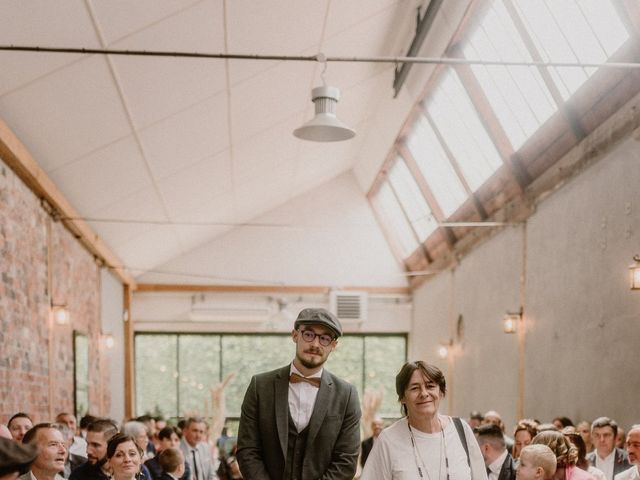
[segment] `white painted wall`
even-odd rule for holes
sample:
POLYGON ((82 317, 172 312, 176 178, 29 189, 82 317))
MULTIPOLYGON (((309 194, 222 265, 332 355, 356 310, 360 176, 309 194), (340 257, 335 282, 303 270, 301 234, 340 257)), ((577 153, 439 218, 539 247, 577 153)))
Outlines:
POLYGON ((524 286, 525 321, 527 325, 524 409, 525 416, 547 421, 558 415, 567 415, 575 421, 609 415, 625 427, 640 421, 636 406, 640 383, 637 367, 637 347, 640 343, 640 292, 629 290, 627 269, 634 254, 640 253, 640 143, 629 138, 615 148, 604 158, 543 201, 524 227, 509 227, 488 240, 462 259, 456 270, 441 273, 414 292, 414 316, 410 347, 413 357, 432 361, 448 371, 448 382, 453 385, 453 414, 465 416, 473 409, 482 410, 495 409, 501 412, 510 430, 516 420, 518 368, 517 336, 502 333, 500 321, 506 310, 518 310, 524 248, 526 237, 526 274, 524 286), (438 342, 455 336, 455 319, 463 314, 465 329, 460 350, 451 365, 434 357, 438 342))
POLYGON ((110 350, 105 350, 109 356, 110 374, 110 382, 108 386, 111 393, 111 406, 109 414, 110 418, 120 421, 124 418, 124 348, 123 301, 124 301, 123 286, 107 269, 101 268, 101 323, 103 333, 112 333, 114 340, 114 347, 110 350))
POLYGON ((174 274, 149 273, 138 279, 142 283, 260 284, 343 286, 406 286, 407 282, 400 264, 393 256, 368 203, 352 174, 347 173, 293 199, 287 203, 253 220, 251 226, 236 227, 228 233, 157 268, 174 274), (198 276, 186 277, 175 274, 184 271, 195 272, 198 276))

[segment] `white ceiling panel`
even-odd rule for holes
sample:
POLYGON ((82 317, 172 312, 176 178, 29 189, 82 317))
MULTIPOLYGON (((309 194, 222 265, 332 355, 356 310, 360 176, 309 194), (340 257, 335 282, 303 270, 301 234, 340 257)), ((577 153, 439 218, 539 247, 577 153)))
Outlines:
POLYGON ((253 0, 234 0, 226 2, 227 10, 228 44, 229 52, 247 54, 269 54, 294 55, 311 46, 320 42, 328 0, 279 0, 275 2, 257 2, 253 0))
POLYGON ((311 77, 314 67, 313 63, 283 62, 277 66, 233 88, 231 95, 231 115, 232 141, 237 142, 266 130, 275 123, 279 123, 298 111, 302 111, 310 101, 310 95, 311 77))
MULTIPOLYGON (((164 57, 133 57, 117 56, 113 61, 134 123, 137 128, 142 128, 204 100, 212 97, 226 88, 225 64, 223 60, 164 57)), ((126 49, 163 50, 208 53, 224 51, 224 41, 222 19, 217 2, 202 2, 115 44, 113 48, 126 49)))
POLYGON ((379 15, 382 11, 387 12, 392 9, 406 15, 416 4, 416 0, 368 0, 364 9, 363 4, 359 2, 351 0, 331 0, 327 21, 325 36, 329 38, 346 30, 352 29, 357 25, 370 18, 379 15))
POLYGON ((299 113, 258 134, 238 143, 234 150, 234 164, 233 169, 235 183, 239 183, 275 168, 283 162, 293 158, 304 146, 304 141, 293 136, 293 130, 302 124, 299 113))
POLYGON ((65 191, 68 199, 74 204, 82 207, 81 213, 99 210, 146 187, 150 186, 151 180, 137 143, 133 136, 128 136, 121 140, 50 172, 51 177, 58 187, 65 191))
POLYGON ((145 28, 162 21, 198 3, 202 3, 202 0, 137 0, 133 2, 129 0, 111 0, 107 1, 97 0, 87 0, 96 18, 106 46, 110 45, 145 28))
POLYGON ((124 253, 121 258, 124 264, 127 269, 134 270, 133 274, 137 275, 149 269, 174 257, 177 253, 181 251, 180 243, 173 226, 167 225, 154 225, 149 228, 143 233, 129 240, 121 248, 124 253))
POLYGON ((158 182, 161 193, 172 219, 180 218, 183 212, 197 209, 204 205, 213 204, 215 198, 232 190, 231 171, 231 161, 227 150, 215 156, 206 158, 185 169, 163 179, 158 182))
POLYGON ((0 98, 0 111, 2 115, 45 170, 49 171, 79 158, 90 152, 128 135, 131 131, 122 105, 104 57, 94 55, 72 64, 0 98))
POLYGON ((162 178, 184 169, 205 158, 221 152, 229 148, 229 138, 227 116, 227 97, 223 94, 219 94, 139 131, 139 135, 147 158, 156 178, 162 178))

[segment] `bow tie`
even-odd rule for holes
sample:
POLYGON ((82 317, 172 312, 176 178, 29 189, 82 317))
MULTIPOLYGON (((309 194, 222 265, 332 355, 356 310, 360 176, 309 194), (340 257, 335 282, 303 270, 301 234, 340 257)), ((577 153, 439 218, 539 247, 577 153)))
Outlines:
POLYGON ((309 378, 305 377, 304 377, 296 373, 291 373, 289 379, 290 383, 296 383, 305 382, 318 388, 320 387, 321 379, 322 378, 316 377, 309 378))

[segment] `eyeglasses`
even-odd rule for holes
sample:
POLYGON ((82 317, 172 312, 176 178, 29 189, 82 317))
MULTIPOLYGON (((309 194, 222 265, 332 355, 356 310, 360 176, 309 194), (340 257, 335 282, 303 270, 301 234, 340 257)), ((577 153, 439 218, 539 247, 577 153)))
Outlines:
POLYGON ((302 337, 305 342, 310 343, 314 342, 315 338, 318 337, 319 343, 323 346, 329 346, 333 340, 334 340, 332 336, 325 334, 318 334, 310 330, 302 330, 301 333, 302 337))

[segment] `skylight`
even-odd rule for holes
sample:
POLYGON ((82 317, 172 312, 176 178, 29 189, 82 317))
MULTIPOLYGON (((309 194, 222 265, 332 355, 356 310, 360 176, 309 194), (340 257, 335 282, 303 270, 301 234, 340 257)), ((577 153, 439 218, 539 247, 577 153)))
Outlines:
POLYGON ((458 164, 468 184, 473 191, 477 190, 503 163, 495 147, 482 124, 474 107, 465 89, 456 75, 451 69, 447 69, 438 86, 426 102, 426 108, 435 125, 458 164))
POLYGON ((372 198, 374 205, 388 227, 387 231, 391 234, 403 258, 408 257, 419 245, 418 241, 403 211, 388 182, 384 182, 378 191, 372 198))
POLYGON ((441 209, 446 217, 450 216, 468 197, 467 193, 439 141, 425 117, 421 115, 416 122, 411 133, 408 138, 407 145, 412 155, 441 209))
MULTIPOLYGON (((552 1, 546 0, 535 1, 521 0, 514 3, 527 29, 544 61, 561 62, 603 63, 629 38, 629 34, 609 0, 552 1)), ((595 68, 554 67, 549 70, 562 95, 563 99, 567 99, 595 72, 595 68)))
MULTIPOLYGON (((472 65, 471 68, 515 151, 558 109, 537 67, 489 65, 472 65)), ((525 61, 529 62, 533 60, 503 3, 498 1, 491 6, 480 24, 471 36, 463 49, 465 58, 494 61, 525 61)))
POLYGON ((420 242, 424 241, 437 227, 437 223, 433 217, 431 210, 422 194, 418 185, 403 160, 399 157, 389 171, 389 181, 420 242))

